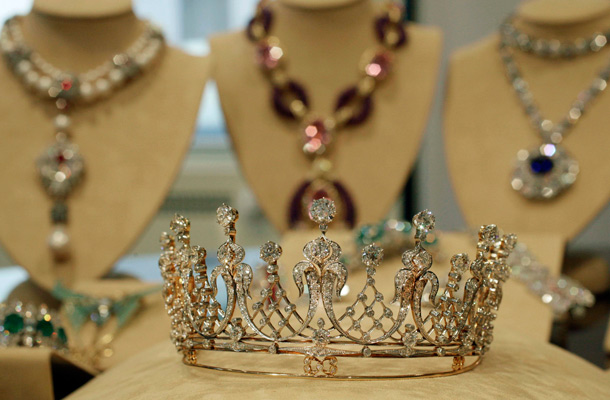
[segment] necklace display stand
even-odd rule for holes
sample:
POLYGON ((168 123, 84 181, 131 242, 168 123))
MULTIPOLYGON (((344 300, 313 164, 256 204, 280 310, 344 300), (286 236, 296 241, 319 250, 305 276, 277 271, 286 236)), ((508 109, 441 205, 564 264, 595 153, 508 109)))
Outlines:
MULTIPOLYGON (((575 237, 604 207, 610 199, 610 163, 608 159, 610 136, 605 133, 605 127, 610 126, 610 114, 604 111, 610 107, 610 94, 601 93, 579 123, 565 139, 563 145, 580 164, 580 173, 574 186, 556 198, 548 201, 534 201, 525 199, 510 186, 510 179, 517 151, 537 145, 539 140, 506 77, 498 50, 499 36, 494 35, 456 52, 451 63, 445 117, 446 151, 451 178, 458 202, 469 225, 473 227, 491 219, 508 231, 552 233, 562 235, 566 241, 575 237)), ((542 58, 514 50, 514 56, 543 114, 556 122, 568 110, 576 94, 588 86, 599 71, 607 62, 609 50, 605 49, 598 53, 564 59, 542 58)), ((610 25, 610 1, 589 0, 576 3, 564 0, 537 0, 524 3, 517 11, 514 23, 520 30, 533 36, 549 39, 570 40, 591 35, 595 32, 607 30, 610 25)))
MULTIPOLYGON (((86 178, 68 199, 70 210, 68 232, 71 238, 72 257, 64 262, 55 261, 47 245, 47 236, 51 228, 48 213, 52 202, 42 188, 35 169, 35 160, 51 141, 53 108, 46 99, 41 99, 28 92, 5 65, 0 67, 0 90, 6 94, 0 99, 2 143, 0 153, 5 167, 0 172, 0 180, 5 188, 10 188, 0 199, 0 241, 15 263, 24 267, 38 286, 49 289, 60 279, 66 284, 99 278, 107 274, 115 263, 130 247, 157 212, 177 174, 191 142, 203 89, 208 76, 208 59, 190 56, 177 49, 166 47, 155 66, 108 98, 76 109, 72 116, 73 140, 78 145, 87 165, 86 178)), ((143 23, 134 15, 129 0, 87 3, 74 1, 62 2, 38 0, 29 14, 23 17, 24 40, 43 57, 58 68, 78 72, 101 64, 117 52, 130 46, 142 31, 143 23)))
MULTIPOLYGON (((330 160, 333 164, 333 178, 342 181, 355 203, 357 223, 378 220, 385 216, 400 194, 415 162, 433 98, 440 59, 441 35, 438 29, 411 24, 407 26, 408 43, 396 52, 393 71, 374 93, 374 109, 366 122, 355 127, 344 128, 335 140, 330 160)), ((213 60, 212 74, 216 80, 229 134, 243 173, 266 216, 279 231, 287 231, 289 204, 298 186, 311 175, 310 160, 302 153, 299 126, 278 116, 271 105, 269 82, 255 63, 255 50, 242 31, 215 36, 211 40, 213 60)), ((273 34, 280 39, 289 65, 290 75, 304 85, 310 94, 312 113, 331 110, 339 92, 355 81, 362 52, 375 44, 374 28, 377 6, 371 0, 339 0, 327 1, 279 0, 270 4, 274 13, 273 34)))
MULTIPOLYGON (((71 238, 71 257, 65 262, 56 262, 46 242, 51 223, 48 216, 51 201, 41 186, 34 161, 52 139, 53 104, 28 92, 5 64, 0 66, 0 89, 4 95, 0 99, 2 144, 0 151, 4 167, 0 172, 0 181, 6 190, 0 198, 0 242, 14 262, 28 270, 31 280, 20 286, 11 296, 25 302, 38 303, 49 299, 48 291, 60 280, 75 291, 99 297, 123 296, 142 289, 146 284, 132 280, 100 280, 132 245, 159 209, 180 169, 191 143, 203 90, 209 74, 208 58, 194 57, 168 46, 152 68, 106 99, 77 108, 72 115, 73 141, 79 146, 87 166, 85 179, 69 198, 70 216, 68 231, 71 238)), ((99 65, 121 50, 129 47, 142 31, 145 24, 134 15, 130 0, 116 0, 97 2, 36 0, 31 12, 22 18, 23 39, 52 65, 78 73, 99 65)), ((72 361, 58 362, 53 352, 25 349, 0 353, 0 375, 10 379, 10 390, 17 390, 16 397, 47 399, 65 389, 73 390, 76 377, 87 371, 72 361), (51 381, 58 365, 71 379, 51 381), (20 368, 29 370, 27 374, 19 374, 20 368), (40 376, 40 385, 31 383, 40 376), (40 375, 31 373, 42 368, 40 375)), ((104 369, 165 338, 167 334, 161 296, 152 294, 145 299, 142 309, 111 342, 113 354, 102 361, 98 368, 104 369)), ((77 336, 86 344, 90 327, 85 326, 77 336)))

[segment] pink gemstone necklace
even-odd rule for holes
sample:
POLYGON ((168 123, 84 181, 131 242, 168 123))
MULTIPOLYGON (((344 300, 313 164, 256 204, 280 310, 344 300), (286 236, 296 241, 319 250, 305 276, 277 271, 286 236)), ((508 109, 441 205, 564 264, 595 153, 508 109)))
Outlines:
POLYGON ((331 177, 332 164, 327 157, 337 132, 343 128, 358 125, 367 120, 373 108, 372 95, 378 83, 387 77, 394 58, 393 52, 407 43, 407 35, 403 25, 403 8, 392 1, 388 2, 383 11, 374 21, 374 31, 379 44, 378 48, 366 51, 362 57, 361 76, 357 83, 342 91, 337 98, 332 114, 326 117, 312 116, 309 108, 310 102, 306 89, 286 74, 283 49, 278 38, 270 35, 273 22, 273 14, 268 0, 260 0, 254 16, 249 23, 246 30, 247 37, 255 44, 257 62, 266 75, 272 87, 272 105, 277 114, 285 118, 299 123, 302 140, 302 150, 311 161, 313 172, 313 179, 308 179, 300 185, 291 200, 288 214, 289 226, 293 228, 305 224, 309 220, 307 216, 310 205, 314 200, 324 197, 332 199, 337 207, 337 217, 350 227, 354 227, 356 220, 356 210, 350 194, 342 183, 331 177))
POLYGON ((55 129, 54 142, 37 158, 36 165, 43 188, 52 199, 51 219, 53 226, 48 242, 52 254, 57 261, 64 261, 70 257, 70 239, 66 227, 68 220, 67 198, 82 180, 85 170, 85 163, 77 145, 71 141, 71 120, 67 113, 75 104, 89 102, 107 97, 115 90, 132 80, 150 67, 164 48, 163 34, 158 28, 147 22, 145 30, 128 49, 115 55, 103 64, 84 73, 76 74, 60 70, 45 60, 25 43, 20 24, 20 17, 16 16, 6 21, 0 35, 0 48, 9 67, 28 89, 44 98, 52 100, 58 112, 54 120, 55 129))

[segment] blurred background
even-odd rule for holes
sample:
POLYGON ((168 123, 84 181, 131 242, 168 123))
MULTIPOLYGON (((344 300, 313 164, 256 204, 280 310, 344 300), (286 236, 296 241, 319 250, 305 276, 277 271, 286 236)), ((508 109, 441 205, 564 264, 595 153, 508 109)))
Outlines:
MULTIPOLYGON (((183 213, 193 220, 194 236, 206 242, 221 241, 221 232, 205 230, 212 225, 216 206, 224 201, 239 209, 241 217, 248 221, 240 225, 242 230, 256 230, 256 235, 245 231, 241 238, 255 240, 258 236, 276 240, 280 235, 266 221, 242 177, 228 139, 215 85, 209 81, 204 94, 192 146, 181 172, 158 215, 127 256, 127 262, 134 262, 134 256, 156 255, 159 231, 167 230, 167 222, 175 212, 183 213)), ((444 81, 448 56, 453 50, 494 32, 503 18, 518 4, 519 0, 507 0, 500 2, 490 2, 479 0, 463 0, 458 2, 446 0, 424 1, 405 1, 409 20, 441 27, 444 32, 443 64, 439 76, 436 99, 417 167, 392 213, 396 217, 411 217, 413 211, 425 207, 434 210, 438 217, 439 227, 446 230, 459 230, 465 227, 452 193, 444 161, 441 118, 444 81)), ((209 52, 208 37, 216 32, 243 29, 256 7, 257 0, 133 0, 136 14, 142 18, 149 19, 162 27, 170 44, 194 55, 204 55, 209 52)), ((14 0, 10 2, 0 2, 0 23, 15 14, 24 14, 30 11, 32 0, 14 0)), ((0 267, 14 264, 0 247, 0 267)), ((25 279, 25 272, 15 266, 11 281, 25 279)), ((6 288, 14 286, 6 280, 0 284, 0 299, 5 297, 6 288)), ((247 241, 244 245, 258 245, 247 241)))

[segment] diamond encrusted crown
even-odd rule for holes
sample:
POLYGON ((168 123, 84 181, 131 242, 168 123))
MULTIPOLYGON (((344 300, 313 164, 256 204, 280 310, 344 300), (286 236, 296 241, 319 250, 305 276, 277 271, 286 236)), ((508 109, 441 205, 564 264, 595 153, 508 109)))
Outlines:
POLYGON ((446 285, 442 290, 437 275, 431 271, 432 257, 423 246, 426 237, 434 228, 435 218, 428 210, 419 213, 412 219, 415 230, 415 247, 403 253, 402 266, 394 276, 394 293, 389 302, 377 288, 374 276, 383 259, 383 249, 374 244, 366 246, 361 253, 367 271, 363 288, 351 302, 342 302, 339 296, 347 281, 348 270, 341 260, 341 247, 325 235, 335 213, 334 202, 325 198, 312 202, 309 217, 320 226, 321 235, 305 245, 303 252, 305 259, 294 266, 292 276, 298 292, 290 296, 278 265, 282 250, 278 244, 269 241, 261 247, 260 256, 266 266, 266 279, 259 297, 250 292, 254 277, 253 268, 244 262, 245 251, 235 240, 238 211, 224 204, 217 211, 217 220, 228 238, 218 249, 217 257, 220 264, 210 271, 206 265, 206 249, 190 245, 190 221, 177 214, 170 225, 174 235, 164 233, 161 238, 162 248, 159 264, 164 281, 164 295, 172 326, 171 337, 186 364, 218 370, 259 374, 341 379, 396 378, 449 375, 467 371, 475 367, 489 348, 493 338, 493 322, 502 298, 502 284, 511 275, 506 259, 516 243, 515 235, 500 236, 495 224, 480 228, 476 258, 471 262, 466 254, 453 255, 446 285), (433 360, 433 370, 413 368, 406 359, 433 360), (468 270, 471 275, 460 290, 460 284, 468 270), (268 353, 254 356, 244 353, 268 353), (290 363, 297 359, 297 369, 290 363))

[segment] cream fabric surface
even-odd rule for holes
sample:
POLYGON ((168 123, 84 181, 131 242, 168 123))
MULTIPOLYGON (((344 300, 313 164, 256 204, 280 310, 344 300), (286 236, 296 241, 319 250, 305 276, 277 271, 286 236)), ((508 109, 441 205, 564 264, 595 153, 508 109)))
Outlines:
MULTIPOLYGON (((286 399, 315 398, 346 399, 353 400, 383 397, 391 399, 407 396, 411 398, 458 398, 481 399, 499 398, 528 399, 610 399, 610 379, 608 374, 577 357, 553 345, 511 334, 505 334, 498 337, 481 365, 473 371, 455 376, 441 378, 383 381, 336 381, 252 376, 243 374, 222 372, 186 366, 170 343, 161 343, 106 372, 69 396, 69 400, 104 399, 182 399, 286 399)), ((283 356, 260 355, 264 357, 277 357, 280 364, 283 356)), ((222 355, 213 354, 218 360, 222 355)))

